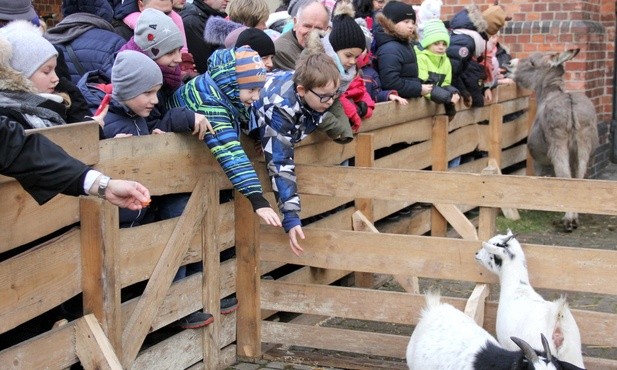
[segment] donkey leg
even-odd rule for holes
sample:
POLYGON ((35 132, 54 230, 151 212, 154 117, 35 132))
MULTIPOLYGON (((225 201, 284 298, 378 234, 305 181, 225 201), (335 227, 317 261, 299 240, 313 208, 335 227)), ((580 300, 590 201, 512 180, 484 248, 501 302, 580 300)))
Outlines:
MULTIPOLYGON (((572 178, 572 174, 570 164, 570 154, 568 149, 567 140, 556 140, 556 141, 549 150, 549 156, 553 165, 556 177, 567 178, 572 178)), ((566 232, 569 232, 578 227, 578 214, 575 212, 566 212, 562 220, 562 224, 566 232)))

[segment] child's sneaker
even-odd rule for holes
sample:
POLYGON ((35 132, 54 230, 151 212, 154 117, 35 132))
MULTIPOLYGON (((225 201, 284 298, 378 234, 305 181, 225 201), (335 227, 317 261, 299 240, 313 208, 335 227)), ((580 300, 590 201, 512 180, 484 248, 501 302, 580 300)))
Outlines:
POLYGON ((237 298, 232 296, 233 297, 225 298, 221 299, 220 304, 220 310, 221 314, 226 315, 231 313, 237 310, 238 306, 238 302, 237 298))
POLYGON ((206 326, 212 323, 215 320, 211 314, 199 311, 197 311, 182 318, 180 319, 174 325, 183 329, 195 329, 206 326))

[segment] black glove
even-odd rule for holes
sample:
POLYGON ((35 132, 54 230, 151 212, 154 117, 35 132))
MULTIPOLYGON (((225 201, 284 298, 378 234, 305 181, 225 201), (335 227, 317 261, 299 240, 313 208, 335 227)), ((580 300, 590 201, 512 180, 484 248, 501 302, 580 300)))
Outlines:
POLYGON ((367 112, 368 112, 368 108, 367 104, 363 101, 362 101, 355 103, 356 105, 356 109, 359 116, 362 117, 366 116, 367 112))
POLYGON ((444 103, 445 111, 445 112, 448 117, 450 122, 454 118, 456 113, 456 109, 455 104, 451 103, 446 103, 445 105, 444 103))

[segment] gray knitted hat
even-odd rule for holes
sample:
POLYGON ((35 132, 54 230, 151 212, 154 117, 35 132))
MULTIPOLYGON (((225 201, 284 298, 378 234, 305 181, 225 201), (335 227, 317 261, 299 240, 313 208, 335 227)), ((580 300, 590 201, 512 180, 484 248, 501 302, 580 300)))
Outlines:
POLYGON ((151 8, 147 8, 142 12, 137 21, 134 33, 134 42, 152 59, 156 59, 176 49, 183 47, 183 40, 181 32, 170 17, 161 11, 151 8))
POLYGON ((40 29, 28 21, 24 20, 18 20, 9 23, 4 27, 0 29, 0 36, 5 38, 11 44, 12 50, 12 55, 9 62, 11 67, 15 70, 23 74, 26 78, 30 78, 41 66, 53 57, 57 57, 58 53, 54 46, 42 36, 40 29))
POLYGON ((162 73, 159 67, 154 61, 138 51, 125 50, 117 54, 112 70, 112 74, 111 78, 112 84, 112 97, 118 101, 125 101, 133 98, 149 90, 155 86, 163 83, 162 73))

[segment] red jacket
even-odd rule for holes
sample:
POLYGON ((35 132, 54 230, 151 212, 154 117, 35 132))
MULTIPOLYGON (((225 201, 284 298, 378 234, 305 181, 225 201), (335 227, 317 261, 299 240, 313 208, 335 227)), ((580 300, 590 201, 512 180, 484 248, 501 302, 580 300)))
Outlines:
POLYGON ((346 91, 341 95, 340 100, 345 113, 349 118, 354 132, 358 131, 361 125, 361 118, 371 118, 375 103, 368 93, 361 75, 357 75, 352 81, 346 91), (358 114, 357 103, 362 102, 366 103, 367 109, 366 114, 362 117, 358 114))

